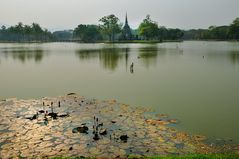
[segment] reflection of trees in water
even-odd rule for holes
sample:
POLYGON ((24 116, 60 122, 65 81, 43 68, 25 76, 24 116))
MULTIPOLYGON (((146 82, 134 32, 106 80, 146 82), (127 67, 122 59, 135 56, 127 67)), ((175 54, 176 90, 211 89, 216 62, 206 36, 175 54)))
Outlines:
POLYGON ((77 50, 76 53, 77 57, 78 56, 80 60, 85 61, 83 60, 88 60, 96 58, 100 57, 99 56, 99 54, 100 50, 98 49, 87 49, 89 50, 85 49, 87 50, 77 50))
POLYGON ((124 49, 120 48, 121 49, 117 48, 106 48, 108 49, 103 49, 100 53, 100 54, 99 58, 102 63, 104 68, 107 68, 111 70, 115 70, 117 68, 119 60, 123 57, 122 55, 123 51, 125 51, 124 49))
MULTIPOLYGON (((124 60, 125 61, 125 65, 126 71, 128 71, 130 63, 135 61, 129 61, 130 59, 130 55, 132 50, 128 48, 108 47, 104 47, 106 48, 88 49, 84 49, 78 50, 76 51, 76 55, 81 61, 88 60, 98 58, 100 62, 105 69, 115 70, 118 66, 120 60, 124 60)), ((149 45, 151 46, 143 47, 136 50, 139 52, 138 56, 140 61, 148 68, 149 66, 154 65, 157 63, 157 58, 160 54, 162 56, 166 54, 166 49, 158 48, 157 45, 149 45)))
POLYGON ((157 62, 157 58, 159 51, 158 47, 156 46, 158 45, 152 45, 154 46, 143 47, 139 49, 139 54, 138 58, 140 58, 140 59, 144 65, 148 68, 152 65, 155 65, 157 62))
POLYGON ((221 50, 223 51, 211 51, 206 53, 206 57, 204 58, 211 60, 228 60, 233 64, 239 63, 239 51, 225 51, 221 50))
POLYGON ((231 52, 229 55, 230 59, 233 64, 239 63, 239 51, 237 52, 231 52))
POLYGON ((42 49, 38 49, 22 48, 16 48, 12 49, 7 48, 2 50, 2 54, 3 52, 6 56, 7 57, 11 56, 14 59, 20 60, 21 62, 25 63, 25 61, 34 59, 35 62, 40 62, 42 60, 44 52, 42 49))
POLYGON ((79 60, 89 60, 95 58, 99 58, 99 59, 101 63, 105 69, 115 70, 118 66, 118 64, 119 60, 123 58, 123 56, 124 54, 127 62, 128 58, 128 48, 121 48, 113 47, 109 47, 109 48, 91 49, 80 50, 76 51, 76 55, 81 59, 79 60))

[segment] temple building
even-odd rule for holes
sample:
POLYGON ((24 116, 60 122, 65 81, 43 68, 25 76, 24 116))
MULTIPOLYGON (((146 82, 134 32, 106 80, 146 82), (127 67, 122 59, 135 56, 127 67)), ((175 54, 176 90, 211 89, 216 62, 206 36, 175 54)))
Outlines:
POLYGON ((125 24, 122 31, 122 40, 132 40, 133 36, 132 35, 131 29, 128 23, 128 20, 127 15, 126 13, 125 24))

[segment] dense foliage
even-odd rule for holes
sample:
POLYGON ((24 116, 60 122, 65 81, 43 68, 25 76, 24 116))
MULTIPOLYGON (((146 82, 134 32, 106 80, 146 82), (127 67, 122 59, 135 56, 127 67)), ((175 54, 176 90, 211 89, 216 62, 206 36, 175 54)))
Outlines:
POLYGON ((45 29, 42 29, 39 24, 35 23, 34 22, 31 26, 27 25, 23 25, 23 23, 19 22, 17 25, 9 27, 2 26, 0 30, 0 40, 3 41, 16 41, 20 42, 34 41, 49 41, 53 39, 51 32, 45 29))
POLYGON ((75 39, 80 38, 81 41, 86 42, 95 42, 103 39, 102 38, 100 31, 99 26, 95 25, 84 25, 80 24, 82 25, 78 25, 78 27, 74 29, 73 36, 75 39))
POLYGON ((159 27, 157 23, 152 20, 151 19, 149 15, 146 16, 146 17, 140 25, 138 29, 139 35, 140 37, 141 35, 142 39, 149 40, 177 40, 182 38, 184 34, 182 33, 184 32, 179 29, 168 29, 164 27, 159 27))
POLYGON ((103 24, 100 24, 100 28, 103 34, 107 35, 110 41, 114 41, 115 40, 115 36, 118 35, 116 34, 121 32, 121 29, 122 27, 119 22, 119 18, 112 14, 111 15, 105 16, 100 19, 99 22, 103 24))
POLYGON ((236 18, 231 25, 227 26, 211 26, 207 29, 195 29, 184 31, 184 39, 191 40, 239 40, 239 18, 236 18))
POLYGON ((151 20, 150 16, 148 14, 146 17, 140 25, 138 31, 139 31, 139 35, 143 37, 144 39, 149 40, 157 39, 159 34, 159 28, 157 23, 151 20))
POLYGON ((71 30, 65 30, 63 31, 57 31, 53 32, 53 38, 59 41, 66 41, 70 39, 72 39, 73 35, 73 31, 71 30))

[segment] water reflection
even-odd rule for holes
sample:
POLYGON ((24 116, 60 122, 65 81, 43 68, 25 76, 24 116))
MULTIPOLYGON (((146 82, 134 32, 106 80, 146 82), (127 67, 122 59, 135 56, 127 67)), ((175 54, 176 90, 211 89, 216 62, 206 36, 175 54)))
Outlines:
POLYGON ((125 54, 127 49, 121 48, 104 48, 106 49, 102 49, 102 50, 99 55, 100 55, 99 58, 103 67, 111 70, 115 70, 117 67, 120 59, 121 60, 123 58, 124 52, 125 54))
POLYGON ((77 57, 78 56, 80 60, 88 60, 96 58, 99 58, 99 60, 104 69, 115 70, 118 66, 119 61, 125 58, 126 63, 128 63, 128 61, 129 53, 128 55, 129 50, 130 49, 126 48, 108 47, 105 48, 95 49, 77 50, 76 52, 77 57))
POLYGON ((87 50, 77 50, 76 53, 77 57, 78 56, 80 60, 85 61, 83 60, 88 60, 92 59, 99 58, 99 54, 100 50, 98 49, 94 49, 96 50, 92 49, 91 50, 85 49, 87 50))
POLYGON ((137 49, 124 47, 120 48, 121 47, 106 47, 98 49, 84 49, 78 50, 77 49, 76 54, 78 58, 83 61, 87 60, 96 59, 98 58, 103 68, 108 69, 114 71, 118 66, 120 61, 124 61, 125 65, 126 72, 131 71, 129 72, 133 73, 133 68, 128 66, 133 64, 131 63, 139 61, 143 63, 146 68, 150 67, 151 65, 155 65, 157 62, 157 58, 158 54, 164 55, 166 53, 165 49, 161 49, 156 46, 158 45, 154 45, 152 46, 142 47, 137 49), (129 56, 136 56, 135 59, 129 56), (135 50, 136 52, 138 54, 135 54, 135 50))
POLYGON ((157 61, 157 57, 159 52, 159 47, 158 49, 157 45, 153 46, 155 45, 151 46, 150 46, 139 48, 139 52, 138 59, 140 59, 140 61, 144 64, 146 68, 148 68, 152 65, 156 65, 157 61))
POLYGON ((14 48, 2 48, 0 52, 0 53, 5 54, 3 55, 7 58, 10 57, 14 59, 15 61, 15 59, 19 60, 23 63, 25 63, 25 62, 33 59, 36 63, 41 62, 43 58, 45 51, 39 48, 30 48, 20 47, 16 47, 14 48))
POLYGON ((235 64, 239 63, 239 51, 228 51, 222 50, 220 51, 215 50, 211 51, 207 51, 206 53, 206 57, 204 57, 212 61, 226 60, 231 62, 231 64, 235 64))
POLYGON ((231 52, 229 55, 229 57, 232 63, 234 64, 239 63, 239 52, 231 52))

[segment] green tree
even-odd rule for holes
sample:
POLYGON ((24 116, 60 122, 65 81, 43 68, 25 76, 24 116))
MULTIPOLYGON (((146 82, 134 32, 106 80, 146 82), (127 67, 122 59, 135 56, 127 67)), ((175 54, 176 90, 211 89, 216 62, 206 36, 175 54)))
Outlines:
POLYGON ((177 40, 182 38, 184 34, 183 31, 182 31, 179 29, 168 29, 167 39, 170 40, 177 40))
POLYGON ((102 39, 99 29, 99 27, 95 25, 84 25, 80 24, 82 25, 78 25, 78 27, 74 29, 73 36, 75 38, 79 38, 84 42, 94 42, 102 39))
POLYGON ((157 23, 151 20, 150 15, 147 15, 146 17, 140 25, 138 29, 139 31, 139 35, 144 37, 146 40, 155 39, 158 37, 159 32, 159 28, 157 23))
POLYGON ((164 40, 167 39, 168 31, 166 27, 160 27, 158 30, 158 35, 160 40, 164 40))
POLYGON ((105 16, 100 19, 99 22, 103 23, 101 25, 100 23, 100 28, 103 34, 107 35, 108 36, 110 41, 114 41, 115 40, 115 36, 116 34, 121 32, 121 27, 122 27, 120 23, 119 22, 119 18, 112 14, 111 15, 105 16))
POLYGON ((239 40, 239 18, 236 18, 230 26, 229 33, 231 38, 239 40))
POLYGON ((20 41, 18 42, 25 41, 47 41, 52 40, 52 35, 49 31, 45 29, 45 30, 42 29, 39 24, 33 23, 32 26, 27 25, 23 25, 23 23, 19 22, 18 24, 14 26, 10 26, 9 28, 4 27, 1 29, 1 33, 0 40, 9 41, 20 41))
POLYGON ((6 30, 6 26, 4 25, 1 26, 1 31, 5 31, 6 30))

